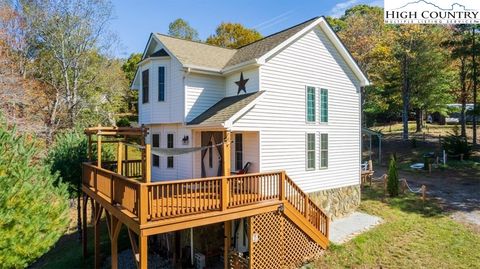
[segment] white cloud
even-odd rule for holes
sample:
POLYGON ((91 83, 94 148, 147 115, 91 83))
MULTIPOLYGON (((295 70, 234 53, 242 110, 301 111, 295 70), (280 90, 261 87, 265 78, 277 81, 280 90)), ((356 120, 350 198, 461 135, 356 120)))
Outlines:
POLYGON ((330 16, 335 17, 340 17, 345 14, 344 13, 346 9, 351 7, 358 3, 360 1, 358 0, 348 0, 348 1, 337 3, 330 11, 330 16))
POLYGON ((366 4, 372 6, 376 6, 383 7, 384 3, 384 0, 366 0, 368 1, 362 0, 364 1, 358 0, 350 0, 342 2, 336 4, 330 11, 330 16, 335 17, 340 17, 344 14, 346 9, 350 8, 358 4, 366 4))

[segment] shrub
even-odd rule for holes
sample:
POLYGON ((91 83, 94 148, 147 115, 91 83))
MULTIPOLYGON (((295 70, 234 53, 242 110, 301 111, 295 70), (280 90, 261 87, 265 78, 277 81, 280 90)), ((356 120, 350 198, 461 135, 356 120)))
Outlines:
MULTIPOLYGON (((88 143, 86 135, 83 134, 77 131, 71 131, 58 134, 55 138, 55 142, 48 153, 47 160, 53 173, 58 172, 62 181, 68 184, 69 193, 71 197, 75 197, 80 192, 80 188, 82 173, 82 162, 86 162, 88 153, 88 143)), ((110 146, 112 145, 103 145, 102 158, 105 160, 114 160, 114 154, 110 146)), ((96 157, 96 148, 94 145, 91 153, 96 157)))
POLYGON ((464 158, 466 159, 470 156, 472 149, 472 148, 468 143, 467 139, 459 134, 458 126, 453 129, 453 133, 443 139, 443 147, 448 154, 453 155, 457 155, 464 154, 464 158))
POLYGON ((117 119, 116 126, 121 127, 130 127, 131 125, 130 121, 127 117, 123 117, 118 120, 117 119))
POLYGON ((389 164, 388 174, 387 189, 388 192, 391 197, 395 197, 398 196, 399 192, 399 187, 398 174, 396 160, 394 156, 392 154, 389 164))
POLYGON ((34 139, 16 133, 14 128, 5 127, 6 123, 0 120, 0 268, 19 268, 26 267, 33 261, 49 250, 52 245, 56 242, 66 229, 68 224, 68 197, 66 185, 58 181, 58 176, 50 172, 49 168, 39 159, 39 151, 34 139))

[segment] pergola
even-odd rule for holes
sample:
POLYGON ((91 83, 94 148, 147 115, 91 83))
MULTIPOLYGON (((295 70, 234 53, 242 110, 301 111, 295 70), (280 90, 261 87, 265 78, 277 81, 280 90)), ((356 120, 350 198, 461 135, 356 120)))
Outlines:
POLYGON ((117 164, 116 162, 117 171, 122 171, 126 170, 124 174, 129 174, 128 165, 122 166, 129 162, 128 153, 128 147, 138 148, 141 152, 141 178, 143 182, 151 182, 151 169, 150 165, 151 161, 151 145, 146 143, 146 137, 148 133, 148 128, 142 126, 137 128, 129 127, 105 127, 100 126, 96 127, 86 128, 84 131, 88 138, 88 161, 93 161, 94 159, 92 145, 97 144, 97 154, 96 158, 97 162, 97 167, 101 168, 105 163, 102 162, 102 145, 109 143, 117 143, 117 164), (137 140, 138 143, 133 143, 128 139, 132 139, 132 138, 137 140), (95 136, 96 140, 91 139, 95 136))

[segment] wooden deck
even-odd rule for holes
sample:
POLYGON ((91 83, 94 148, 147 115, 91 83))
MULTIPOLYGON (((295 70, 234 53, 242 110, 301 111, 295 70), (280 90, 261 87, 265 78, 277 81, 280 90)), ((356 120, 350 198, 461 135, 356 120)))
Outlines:
POLYGON ((324 248, 328 245, 329 218, 309 198, 283 171, 208 178, 144 183, 109 170, 97 167, 95 163, 83 163, 82 191, 113 217, 127 226, 129 230, 139 235, 146 236, 247 217, 268 212, 281 210, 295 222, 303 231, 324 248))

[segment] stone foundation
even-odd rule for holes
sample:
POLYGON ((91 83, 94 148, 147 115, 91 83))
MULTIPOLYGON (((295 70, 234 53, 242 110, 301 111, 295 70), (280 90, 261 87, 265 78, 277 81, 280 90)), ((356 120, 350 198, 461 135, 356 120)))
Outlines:
POLYGON ((355 211, 360 203, 361 196, 361 192, 360 185, 354 185, 350 186, 332 189, 324 190, 312 193, 309 193, 310 198, 321 208, 325 211, 325 212, 331 219, 331 220, 345 216, 355 211))

